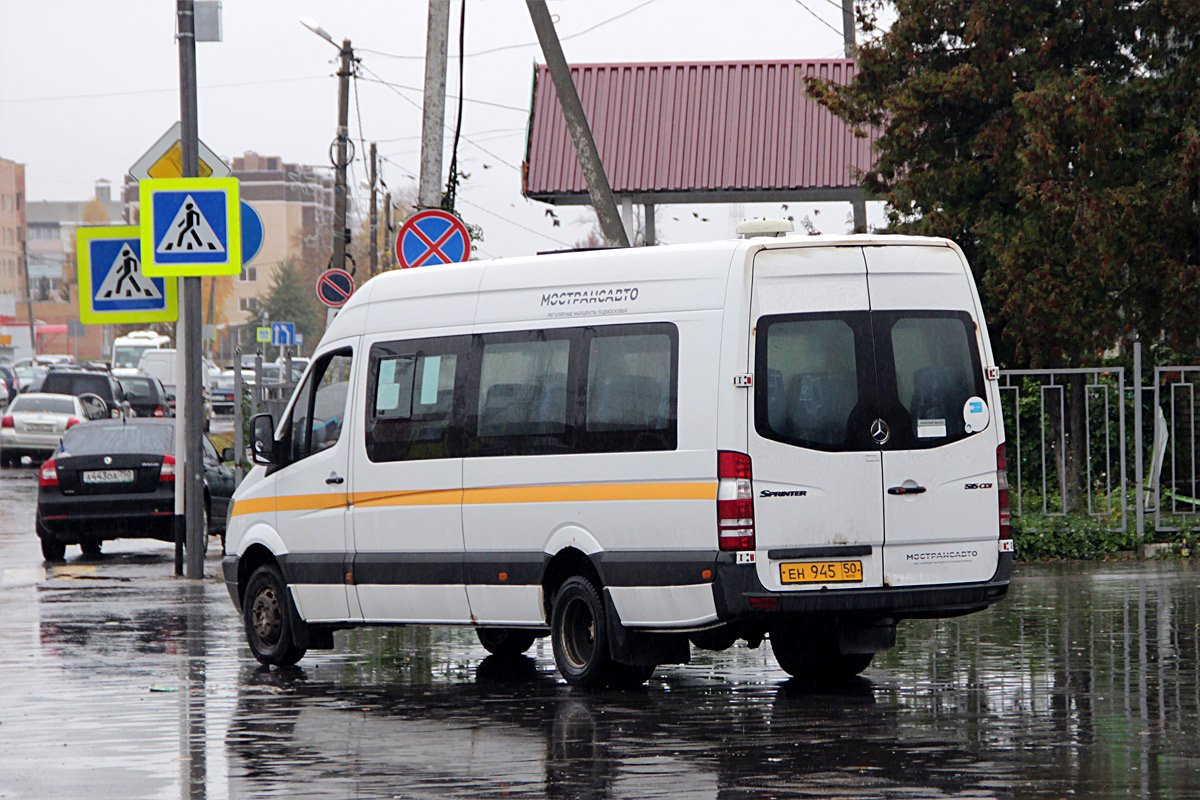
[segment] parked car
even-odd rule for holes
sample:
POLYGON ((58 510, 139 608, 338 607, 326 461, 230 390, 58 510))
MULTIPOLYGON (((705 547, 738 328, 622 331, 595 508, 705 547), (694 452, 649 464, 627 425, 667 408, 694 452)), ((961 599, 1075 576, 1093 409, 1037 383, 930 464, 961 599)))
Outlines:
MULTIPOLYGON (((211 400, 215 413, 224 414, 233 413, 234 408, 235 384, 235 371, 231 369, 222 371, 212 384, 211 393, 211 400)), ((247 374, 243 373, 243 382, 247 374)))
POLYGON ((0 409, 5 408, 8 404, 10 398, 8 389, 5 383, 0 379, 0 409))
POLYGON ((5 411, 0 423, 0 466, 9 466, 19 464, 22 457, 27 455, 39 461, 51 454, 56 450, 65 431, 89 418, 87 411, 79 398, 70 395, 25 393, 17 396, 5 411))
POLYGON ((165 387, 157 378, 142 374, 116 376, 134 415, 138 417, 169 417, 174 416, 165 387))
POLYGON ((103 412, 102 416, 120 417, 125 411, 125 395, 120 383, 109 371, 100 368, 71 365, 66 367, 57 365, 51 367, 42 381, 40 391, 44 393, 65 394, 75 395, 83 400, 85 404, 100 408, 103 412))
POLYGON ((0 382, 4 385, 8 399, 11 401, 19 392, 19 384, 17 375, 15 370, 11 365, 5 364, 0 364, 0 382))
MULTIPOLYGON (((62 561, 67 544, 78 544, 85 556, 99 556, 103 541, 124 538, 146 538, 173 542, 174 495, 176 480, 173 419, 98 420, 71 427, 51 459, 40 468, 36 526, 45 560, 62 561)), ((204 438, 205 525, 208 533, 223 535, 234 486, 233 472, 222 463, 233 459, 232 447, 219 455, 210 440, 204 438)))
POLYGON ((14 365, 13 369, 16 374, 19 392, 33 392, 40 391, 40 385, 48 371, 49 365, 43 364, 33 365, 28 364, 24 365, 14 365))

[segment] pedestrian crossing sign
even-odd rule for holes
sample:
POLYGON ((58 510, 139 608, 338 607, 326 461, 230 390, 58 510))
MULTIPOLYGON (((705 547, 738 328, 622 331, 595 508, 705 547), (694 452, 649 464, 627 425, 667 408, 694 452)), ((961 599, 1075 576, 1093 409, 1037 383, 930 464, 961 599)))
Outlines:
POLYGON ((141 232, 139 226, 80 227, 76 233, 79 289, 79 319, 86 324, 171 322, 178 318, 177 283, 174 279, 147 276, 142 269, 141 232))
POLYGON ((241 272, 241 218, 238 182, 236 178, 168 178, 139 181, 142 250, 146 257, 144 271, 151 276, 191 276, 236 275, 241 272))

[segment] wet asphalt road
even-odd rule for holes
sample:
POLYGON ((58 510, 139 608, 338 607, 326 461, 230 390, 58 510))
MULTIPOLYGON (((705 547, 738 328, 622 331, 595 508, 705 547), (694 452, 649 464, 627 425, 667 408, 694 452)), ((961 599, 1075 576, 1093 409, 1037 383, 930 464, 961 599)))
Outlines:
POLYGON ((776 666, 768 647, 696 654, 689 666, 665 667, 640 691, 584 693, 558 681, 547 639, 515 662, 488 658, 468 629, 385 629, 337 633, 337 650, 311 654, 293 671, 265 671, 248 654, 234 610, 219 579, 219 550, 213 539, 203 583, 173 578, 170 545, 140 542, 106 543, 104 558, 86 562, 70 547, 66 565, 44 569, 33 530, 36 474, 28 469, 0 471, 0 798, 510 798, 923 798, 1200 797, 1200 569, 1180 562, 1021 566, 1008 601, 990 611, 957 620, 902 623, 899 644, 851 684, 825 689, 796 685, 776 666))

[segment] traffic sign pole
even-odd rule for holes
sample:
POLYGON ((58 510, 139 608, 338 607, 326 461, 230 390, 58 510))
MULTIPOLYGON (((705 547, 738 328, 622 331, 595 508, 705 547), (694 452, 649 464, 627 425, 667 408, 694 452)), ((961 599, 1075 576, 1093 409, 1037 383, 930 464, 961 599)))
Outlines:
MULTIPOLYGON (((183 428, 184 438, 181 448, 177 437, 177 453, 183 455, 184 494, 184 518, 186 537, 186 576, 191 579, 203 579, 207 534, 203 519, 202 423, 203 415, 201 338, 202 306, 201 277, 195 276, 182 278, 184 345, 184 387, 183 402, 176 405, 183 407, 183 420, 176 420, 176 429, 183 428)), ((180 69, 182 170, 184 179, 199 177, 198 127, 194 14, 194 0, 177 0, 177 23, 180 69)), ((177 485, 176 498, 182 493, 177 485)), ((149 213, 143 206, 142 213, 149 213)))

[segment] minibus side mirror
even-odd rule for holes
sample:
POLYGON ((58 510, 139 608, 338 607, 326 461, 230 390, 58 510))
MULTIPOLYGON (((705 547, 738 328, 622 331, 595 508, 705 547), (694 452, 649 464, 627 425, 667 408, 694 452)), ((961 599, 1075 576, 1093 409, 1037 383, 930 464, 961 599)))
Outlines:
POLYGON ((274 425, 272 416, 268 413, 254 415, 251 419, 251 456, 254 463, 264 465, 273 465, 279 463, 277 449, 277 444, 274 438, 274 425))

